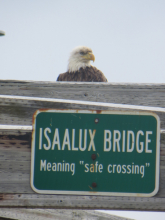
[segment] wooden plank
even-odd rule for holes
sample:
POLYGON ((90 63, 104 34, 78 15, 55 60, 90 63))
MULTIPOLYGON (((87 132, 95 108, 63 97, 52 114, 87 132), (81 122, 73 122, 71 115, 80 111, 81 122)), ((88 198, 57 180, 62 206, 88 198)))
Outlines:
POLYGON ((165 84, 149 84, 115 83, 99 83, 65 82, 46 82, 26 81, 4 80, 0 80, 0 94, 31 96, 42 97, 79 100, 103 102, 116 103, 131 104, 135 105, 158 106, 165 107, 164 95, 165 93, 165 84))
POLYGON ((31 145, 30 141, 31 135, 31 131, 26 131, 4 130, 0 130, 0 138, 1 142, 0 147, 0 176, 1 174, 0 183, 0 207, 14 207, 53 208, 77 208, 90 209, 94 208, 101 209, 120 209, 127 210, 125 209, 138 210, 164 210, 165 205, 165 137, 165 133, 161 134, 161 140, 160 163, 160 185, 158 194, 151 198, 131 197, 120 197, 86 196, 45 195, 37 194, 33 192, 30 186, 30 171, 31 149, 31 145))
MULTIPOLYGON (((55 209, 57 210, 43 209, 16 209, 18 208, 12 209, 8 209, 4 208, 0 210, 0 216, 11 218, 14 219, 29 220, 33 219, 34 220, 43 220, 47 219, 66 220, 78 220, 82 219, 103 220, 132 220, 129 218, 121 217, 97 211, 85 210, 72 210, 74 209, 69 210, 55 209)), ((10 219, 2 218, 4 220, 8 220, 10 219)), ((1 217, 0 218, 0 220, 1 220, 1 217)))
MULTIPOLYGON (((0 94, 10 95, 51 98, 66 99, 87 101, 91 101, 113 103, 127 104, 147 106, 165 107, 165 84, 133 84, 125 83, 121 84, 113 83, 95 83, 53 82, 46 82, 24 81, 4 80, 0 80, 0 94)), ((30 125, 32 122, 32 116, 35 111, 40 108, 51 108, 76 109, 89 109, 89 106, 72 104, 66 104, 46 102, 28 101, 20 101, 8 100, 0 99, 0 118, 1 124, 19 124, 30 125)), ((165 119, 164 114, 159 112, 158 114, 161 120, 161 128, 165 128, 165 119)), ((90 109, 104 110, 113 108, 91 106, 90 109)))
POLYGON ((32 117, 35 111, 39 109, 77 109, 104 110, 108 110, 129 111, 127 110, 136 111, 150 111, 154 112, 160 117, 161 123, 161 128, 165 130, 165 108, 159 107, 140 106, 132 105, 115 104, 109 103, 83 101, 81 100, 75 100, 44 98, 35 97, 19 96, 9 96, 0 95, 0 120, 2 124, 16 124, 27 125, 32 124, 32 117))
POLYGON ((55 209, 59 208, 68 209, 100 209, 107 210, 105 209, 111 210, 109 209, 116 210, 125 210, 156 211, 164 211, 165 198, 157 198, 153 197, 153 198, 130 197, 125 197, 91 196, 75 196, 69 195, 71 196, 51 195, 47 195, 37 194, 39 195, 31 194, 0 194, 0 208, 10 208, 8 207, 16 208, 50 208, 55 209))

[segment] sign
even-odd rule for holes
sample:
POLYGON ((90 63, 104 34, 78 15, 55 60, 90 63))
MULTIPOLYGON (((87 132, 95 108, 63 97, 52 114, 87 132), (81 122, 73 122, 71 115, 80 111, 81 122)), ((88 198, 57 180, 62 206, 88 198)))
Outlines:
POLYGON ((124 111, 126 112, 106 111, 70 110, 39 110, 34 113, 33 120, 32 145, 31 172, 31 186, 34 191, 38 193, 53 194, 66 194, 89 195, 124 196, 141 196, 148 197, 156 194, 159 187, 159 172, 160 134, 159 129, 160 125, 159 118, 155 113, 134 112, 124 111))

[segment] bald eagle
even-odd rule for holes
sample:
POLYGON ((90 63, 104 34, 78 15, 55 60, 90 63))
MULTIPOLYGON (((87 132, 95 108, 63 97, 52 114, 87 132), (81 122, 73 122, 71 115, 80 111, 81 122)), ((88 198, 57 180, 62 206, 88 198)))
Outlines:
POLYGON ((95 61, 95 57, 90 48, 84 46, 80 46, 73 49, 73 50, 70 55, 69 59, 68 68, 67 72, 63 73, 58 76, 57 81, 72 81, 95 82, 107 82, 107 80, 103 73, 95 67, 91 65, 90 61, 92 60, 93 62, 95 61))

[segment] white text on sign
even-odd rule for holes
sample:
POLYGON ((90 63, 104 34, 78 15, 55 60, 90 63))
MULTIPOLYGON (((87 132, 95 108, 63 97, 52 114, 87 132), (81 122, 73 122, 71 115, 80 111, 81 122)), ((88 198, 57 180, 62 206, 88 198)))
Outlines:
MULTIPOLYGON (((39 129, 39 149, 50 150, 55 150, 55 149, 59 150, 80 151, 96 151, 95 138, 97 134, 97 130, 87 129, 78 129, 80 130, 72 129, 65 129, 61 136, 60 130, 56 127, 52 132, 51 128, 48 127, 44 129, 42 128, 39 129), (78 143, 76 146, 75 139, 76 136, 78 136, 78 143), (51 140, 50 135, 53 131, 53 138, 51 140), (43 144, 43 138, 46 140, 43 144)), ((145 152, 146 153, 152 153, 152 149, 149 148, 149 144, 151 143, 153 131, 145 131, 140 130, 136 132, 129 130, 125 130, 121 131, 117 130, 104 130, 103 137, 104 137, 103 150, 105 153, 110 151, 115 152, 127 152, 132 153, 130 152, 136 151, 139 153, 145 152)), ((102 134, 98 133, 99 137, 102 134)))

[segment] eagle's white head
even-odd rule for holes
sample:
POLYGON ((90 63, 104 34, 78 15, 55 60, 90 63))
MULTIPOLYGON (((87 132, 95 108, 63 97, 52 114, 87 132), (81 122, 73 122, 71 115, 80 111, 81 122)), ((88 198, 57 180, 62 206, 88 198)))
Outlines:
POLYGON ((73 72, 78 71, 81 67, 84 68, 88 66, 92 66, 91 65, 90 61, 93 60, 93 62, 95 61, 95 57, 90 48, 84 46, 81 46, 74 48, 71 53, 69 58, 68 69, 69 72, 73 72))

